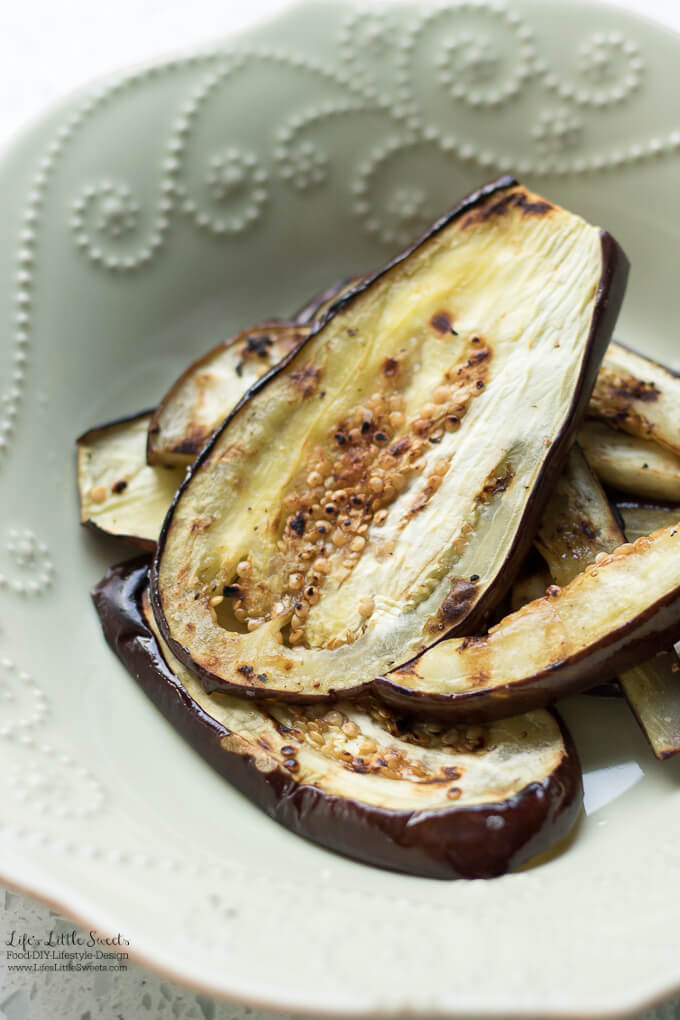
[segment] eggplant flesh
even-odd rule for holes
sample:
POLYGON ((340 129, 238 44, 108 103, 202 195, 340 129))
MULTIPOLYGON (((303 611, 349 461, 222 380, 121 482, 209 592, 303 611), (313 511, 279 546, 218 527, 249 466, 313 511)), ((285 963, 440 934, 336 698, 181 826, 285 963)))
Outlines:
POLYGON ((304 304, 293 316, 293 321, 304 324, 314 324, 323 320, 335 303, 348 294, 362 281, 364 275, 353 275, 337 282, 329 287, 325 288, 304 304))
POLYGON ((558 698, 585 690, 639 663, 680 638, 680 526, 676 524, 602 555, 564 587, 552 586, 544 596, 506 617, 487 634, 442 642, 375 683, 375 690, 390 703, 404 709, 471 721, 490 719, 550 704, 558 698))
POLYGON ((553 583, 561 586, 568 583, 601 553, 609 553, 626 541, 604 493, 579 447, 575 445, 571 450, 542 517, 534 544, 547 563, 553 583))
POLYGON ((680 454, 680 378, 668 368, 616 342, 611 342, 600 370, 588 409, 588 415, 600 419, 617 428, 634 436, 652 440, 676 454, 680 454))
POLYGON ((436 726, 405 720, 374 699, 310 707, 250 703, 223 693, 207 694, 199 682, 172 654, 160 635, 146 598, 148 560, 136 560, 111 569, 92 594, 109 644, 163 714, 212 766, 276 820, 301 835, 347 855, 385 868, 436 878, 480 878, 498 875, 549 849, 568 833, 579 813, 582 801, 580 766, 570 737, 558 717, 544 710, 485 726, 436 726))
POLYGON ((625 501, 617 501, 616 506, 617 511, 622 519, 624 529, 627 539, 632 542, 641 537, 646 536, 659 529, 665 527, 676 519, 680 519, 680 508, 668 505, 663 506, 625 501))
POLYGON ((173 652, 201 678, 205 687, 304 701, 360 690, 369 676, 383 673, 446 635, 479 625, 503 596, 528 546, 540 509, 584 410, 622 298, 628 264, 611 237, 506 179, 469 198, 414 247, 334 304, 329 318, 228 417, 194 465, 165 522, 154 564, 152 598, 157 620, 173 652))
POLYGON ((640 438, 613 429, 605 423, 594 421, 586 421, 578 434, 578 441, 596 475, 606 485, 641 498, 680 502, 680 457, 652 440, 640 438))
POLYGON ((87 527, 127 540, 143 548, 154 549, 165 516, 185 472, 182 468, 153 467, 146 464, 147 432, 153 412, 143 412, 131 417, 117 420, 92 429, 77 438, 77 476, 81 523, 87 527))
MULTIPOLYGON (((641 727, 647 736, 658 758, 665 759, 680 752, 680 662, 676 649, 669 649, 660 653, 639 667, 635 667, 626 673, 626 694, 630 705, 641 727)), ((676 507, 625 503, 617 505, 617 509, 623 520, 625 533, 629 541, 633 541, 667 525, 668 521, 680 516, 680 510, 676 507)))
POLYGON ((543 597, 551 582, 551 577, 547 569, 537 569, 523 572, 513 585, 511 593, 511 611, 515 612, 528 603, 543 597))
POLYGON ((163 398, 154 413, 148 429, 147 459, 149 464, 190 465, 214 430, 253 385, 309 335, 310 328, 300 323, 268 322, 242 332, 217 345, 190 365, 176 381, 163 398))

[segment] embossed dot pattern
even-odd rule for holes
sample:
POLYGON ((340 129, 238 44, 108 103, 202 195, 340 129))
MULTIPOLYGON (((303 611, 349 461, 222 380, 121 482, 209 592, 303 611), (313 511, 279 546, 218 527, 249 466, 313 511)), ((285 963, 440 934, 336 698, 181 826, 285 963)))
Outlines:
POLYGON ((47 715, 47 699, 30 674, 19 668, 11 658, 4 656, 0 659, 0 737, 9 738, 33 728, 43 721, 47 715))
POLYGON ((14 568, 13 574, 0 573, 0 590, 8 590, 19 596, 39 596, 44 594, 53 586, 55 570, 48 548, 30 529, 14 529, 9 530, 6 546, 7 555, 14 568))
MULTIPOLYGON (((629 102, 640 89, 648 70, 638 42, 618 31, 596 32, 585 38, 562 72, 546 65, 531 26, 515 9, 495 0, 462 0, 443 8, 422 10, 395 40, 388 9, 350 9, 337 32, 338 68, 269 47, 237 47, 232 51, 206 50, 118 78, 90 92, 57 130, 30 178, 16 258, 13 369, 0 409, 0 456, 9 448, 25 386, 32 322, 33 291, 40 221, 55 167, 72 138, 101 107, 158 75, 193 66, 210 68, 199 87, 184 101, 171 128, 162 165, 162 177, 155 209, 144 209, 126 181, 107 179, 89 182, 73 200, 70 223, 76 247, 94 267, 114 273, 132 273, 149 265, 168 239, 174 208, 191 217, 199 229, 234 240, 256 226, 267 206, 272 184, 266 165, 272 154, 281 183, 302 193, 328 187, 334 178, 331 158, 317 140, 296 138, 300 130, 329 118, 378 109, 399 130, 402 146, 433 143, 453 160, 474 163, 484 172, 514 169, 517 173, 575 175, 596 172, 676 153, 680 148, 680 129, 593 153, 583 151, 587 132, 582 115, 629 102), (183 158, 204 99, 254 61, 291 68, 341 87, 349 98, 317 104, 292 118, 276 132, 271 153, 255 153, 234 145, 213 154, 198 186, 183 179, 183 158), (518 154, 481 147, 429 122, 414 94, 413 56, 425 32, 435 29, 440 44, 432 64, 437 86, 454 104, 492 111, 530 88, 558 98, 558 106, 546 102, 518 154), (392 60, 397 42, 390 99, 377 94, 375 63, 392 60), (466 27, 473 16, 477 28, 466 27)), ((350 206, 368 231, 389 245, 406 237, 406 225, 426 222, 418 216, 417 182, 408 182, 377 209, 373 205, 365 182, 398 147, 390 136, 369 155, 362 155, 349 183, 350 206)))
POLYGON ((11 770, 3 779, 15 800, 25 804, 35 816, 56 819, 84 819, 96 814, 104 804, 104 792, 101 785, 84 765, 66 752, 49 744, 37 743, 33 737, 24 736, 24 742, 32 744, 33 755, 30 769, 24 769, 20 765, 11 770))
MULTIPOLYGON (((234 244, 260 224, 279 194, 323 195, 325 188, 345 189, 348 207, 366 232, 390 247, 408 240, 431 216, 427 191, 415 175, 383 188, 383 172, 404 154, 429 155, 478 167, 483 177, 511 167, 519 173, 576 175, 669 156, 680 150, 680 129, 594 151, 589 126, 604 112, 634 101, 655 69, 635 41, 618 32, 592 33, 567 55, 558 72, 542 62, 540 41, 521 15, 502 4, 483 0, 416 15, 410 27, 395 37, 389 10, 346 12, 337 37, 337 68, 270 47, 250 46, 232 52, 206 51, 118 79, 89 93, 56 131, 27 184, 26 204, 16 248, 12 364, 0 406, 0 454, 8 449, 15 431, 30 362, 41 224, 55 170, 72 139, 91 118, 122 94, 144 87, 152 78, 193 65, 207 72, 198 88, 182 102, 169 129, 155 201, 141 200, 129 182, 111 174, 77 184, 63 215, 84 270, 123 276, 143 271, 171 240, 173 215, 184 216, 201 231, 234 244), (270 148, 218 142, 196 175, 190 176, 186 157, 206 98, 235 81, 240 70, 252 61, 299 72, 310 80, 309 105, 290 114, 272 135, 270 148), (532 90, 541 99, 516 154, 456 134, 456 110, 475 110, 481 118, 503 111, 505 103, 532 90), (386 128, 370 151, 359 151, 349 174, 335 173, 334 154, 313 131, 339 118, 381 116, 386 128), (452 115, 448 123, 432 123, 419 103, 412 78, 414 52, 431 25, 442 41, 431 68, 433 88, 452 115), (313 82, 331 83, 343 95, 329 100, 315 97, 313 82), (381 94, 379 67, 394 71, 391 87, 381 94), (480 18, 480 27, 469 28, 467 14, 480 18), (507 49, 497 45, 499 31, 509 39, 507 49)), ((31 676, 6 657, 0 659, 0 737, 22 750, 46 767, 28 778, 19 764, 5 775, 0 831, 8 840, 97 863, 104 875, 111 866, 150 873, 157 870, 198 883, 208 876, 214 888, 233 882, 266 884, 272 880, 226 863, 206 869, 204 863, 101 845, 94 827, 87 840, 72 840, 59 829, 63 818, 92 819, 110 798, 100 782, 62 748, 39 740, 40 725, 49 715, 48 701, 31 676), (26 816, 13 816, 18 804, 26 806, 26 816)), ((55 586, 55 570, 47 548, 30 529, 8 532, 0 569, 0 595, 37 596, 55 586)), ((235 907, 229 898, 209 893, 205 884, 196 911, 196 933, 202 934, 212 916, 219 925, 231 921, 235 907)), ((450 917, 450 910, 403 897, 398 903, 376 893, 377 904, 450 917)), ((360 910, 361 902, 352 890, 333 887, 333 896, 360 910)), ((276 876, 276 889, 287 888, 287 903, 296 901, 297 886, 276 876)), ((676 842, 657 848, 664 859, 677 860, 676 842)), ((166 998, 174 1015, 182 1015, 180 1002, 166 998)), ((227 927, 220 929, 224 947, 232 945, 227 927)), ((613 904, 613 917, 622 916, 625 907, 613 904)), ((487 893, 470 889, 470 901, 487 893)))

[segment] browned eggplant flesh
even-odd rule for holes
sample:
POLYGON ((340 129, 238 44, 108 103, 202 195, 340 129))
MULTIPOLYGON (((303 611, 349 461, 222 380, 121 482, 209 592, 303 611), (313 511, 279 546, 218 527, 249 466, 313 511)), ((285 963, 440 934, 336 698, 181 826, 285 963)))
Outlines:
POLYGON ((401 708, 437 714, 441 718, 483 720, 552 703, 559 698, 583 690, 643 661, 680 638, 680 524, 675 524, 632 543, 621 545, 610 554, 603 553, 565 587, 551 586, 546 595, 511 614, 485 634, 441 642, 414 660, 376 683, 382 697, 401 708))
POLYGON ((580 766, 571 738, 552 706, 561 698, 609 683, 624 695, 658 759, 680 750, 680 572, 680 380, 671 370, 610 339, 626 286, 627 260, 611 235, 506 177, 471 195, 383 269, 334 283, 287 320, 267 320, 222 342, 189 365, 154 410, 92 429, 76 441, 81 523, 142 545, 154 553, 111 569, 92 593, 106 641, 168 721, 218 772, 275 820, 305 838, 364 862, 404 873, 446 879, 500 876, 552 850, 571 832, 582 805, 580 766))
POLYGON ((159 632, 146 598, 148 561, 139 560, 111 569, 92 594, 108 642, 154 703, 179 731, 220 773, 281 824, 310 839, 374 865, 436 878, 483 878, 501 874, 548 850, 568 833, 578 815, 582 800, 580 768, 571 739, 558 717, 544 710, 482 726, 433 725, 406 719, 372 698, 315 707, 249 702, 221 693, 207 694, 192 673, 174 657, 159 632))
MULTIPOLYGON (((581 451, 574 446, 544 513, 537 535, 536 546, 544 557, 555 584, 561 585, 570 582, 583 570, 620 546, 680 519, 680 511, 669 508, 664 511, 647 507, 646 531, 629 530, 624 516, 622 522, 609 504, 605 493, 589 467, 581 451), (625 535, 620 524, 627 528, 625 535)), ((663 651, 660 645, 653 657, 620 673, 620 686, 655 754, 660 759, 669 757, 680 750, 680 680, 676 651, 671 647, 663 651)))
POLYGON ((442 220, 418 244, 336 302, 320 326, 228 416, 192 468, 165 521, 154 565, 151 596, 157 620, 173 653, 212 688, 306 701, 360 691, 369 678, 409 659, 442 637, 481 626, 508 588, 530 542, 541 509, 585 409, 621 300, 628 266, 610 235, 505 179, 476 194, 442 220))
POLYGON ((300 323, 271 322, 257 326, 238 334, 219 344, 191 364, 176 381, 158 405, 148 425, 147 459, 149 464, 190 465, 216 427, 254 384, 308 336, 310 328, 300 323))
POLYGON ((181 467, 151 466, 146 463, 147 434, 152 412, 143 413, 93 428, 77 438, 77 478, 81 523, 96 530, 128 540, 144 548, 154 548, 165 516, 185 472, 181 467))
POLYGON ((634 436, 652 440, 676 454, 680 454, 680 379, 675 372, 619 343, 612 342, 602 364, 588 409, 589 416, 601 419, 610 425, 634 436))

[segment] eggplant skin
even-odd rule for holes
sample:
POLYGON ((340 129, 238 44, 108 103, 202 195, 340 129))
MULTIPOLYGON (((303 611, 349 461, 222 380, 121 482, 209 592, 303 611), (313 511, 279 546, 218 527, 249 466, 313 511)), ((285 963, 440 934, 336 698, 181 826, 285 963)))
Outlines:
POLYGON ((76 439, 76 469, 81 525, 95 532, 121 539, 144 550, 153 551, 163 518, 184 475, 180 468, 150 467, 145 462, 146 432, 154 410, 145 410, 110 421, 87 430, 76 439), (94 498, 97 488, 100 495, 94 498))
POLYGON ((240 402, 246 392, 307 336, 310 328, 302 323, 274 320, 263 322, 240 332, 219 343, 190 364, 175 381, 153 412, 148 428, 146 458, 148 465, 189 466, 226 414, 240 402))
POLYGON ((560 698, 583 691, 645 661, 680 638, 680 523, 615 549, 609 556, 585 569, 567 587, 549 589, 545 596, 505 618, 485 635, 441 643, 383 677, 377 678, 373 690, 391 706, 427 717, 483 722, 547 706, 560 698), (615 623, 611 613, 621 593, 615 623))
POLYGON ((634 542, 637 538, 646 536, 673 521, 676 517, 680 518, 680 508, 673 504, 653 504, 641 502, 615 496, 616 502, 616 510, 622 521, 621 526, 629 541, 634 542))
POLYGON ((293 314, 293 321, 305 325, 311 325, 322 320, 340 298, 346 295, 358 285, 363 279, 363 275, 353 275, 340 280, 316 294, 293 314))
MULTIPOLYGON (((337 673, 314 663, 315 674, 311 677, 309 660, 302 675, 300 648, 290 650, 288 663, 277 673, 276 683, 265 690, 255 680, 254 670, 245 678, 241 663, 250 664, 250 648, 258 640, 262 646, 270 639, 258 629, 256 638, 231 638, 228 653, 222 654, 226 628, 210 627, 203 598, 188 609, 180 627, 169 621, 178 619, 177 593, 170 579, 179 576, 179 548, 188 557, 186 542, 178 537, 189 503, 188 488, 201 489, 203 473, 220 457, 223 442, 236 444, 224 469, 235 472, 239 455, 235 431, 266 402, 251 402, 266 386, 279 387, 270 391, 277 411, 282 399, 287 370, 295 358, 300 366, 321 331, 370 289, 448 226, 457 223, 462 231, 485 221, 507 223, 510 215, 544 217, 558 208, 533 198, 511 178, 504 177, 472 194, 442 218, 424 236, 380 270, 362 279, 349 293, 340 296, 302 344, 253 387, 215 433, 192 466, 165 519, 152 569, 151 598, 156 619, 174 654, 202 679, 206 690, 240 691, 242 696, 279 697, 301 702, 316 700, 340 693, 357 695, 371 680, 359 678, 359 672, 379 674, 437 641, 484 626, 504 596, 530 544, 540 513, 583 415, 623 298, 628 272, 627 259, 611 235, 599 230, 600 265, 583 351, 563 419, 544 445, 531 492, 525 497, 517 523, 482 583, 466 581, 467 571, 452 580, 453 588, 436 607, 437 615, 425 636, 409 618, 410 632, 391 645, 378 626, 386 615, 381 608, 377 623, 356 620, 358 600, 353 603, 353 614, 346 627, 360 635, 351 654, 343 644, 343 665, 337 673), (192 615, 199 617, 202 643, 199 647, 192 615), (375 662, 364 660, 372 641, 376 648, 375 662)), ((320 646, 332 629, 322 617, 328 600, 322 598, 320 607, 309 614, 319 633, 312 639, 320 646)), ((196 527, 210 532, 212 537, 224 524, 226 513, 216 514, 211 510, 196 527)), ((414 618, 436 604, 433 593, 415 600, 414 618)), ((350 590, 347 584, 335 604, 349 600, 350 590)), ((269 657, 280 654, 271 641, 266 650, 269 657)), ((357 589, 362 579, 361 572, 354 572, 352 582, 357 589)), ((445 585, 438 579, 434 587, 437 597, 445 585)), ((232 561, 220 568, 226 576, 232 561)), ((226 578, 225 589, 237 586, 226 578)))
POLYGON ((500 803, 417 811, 386 810, 297 783, 290 773, 279 766, 268 772, 259 771, 251 757, 226 749, 222 741, 230 732, 206 712, 191 697, 167 665, 155 637, 144 618, 141 600, 148 581, 149 557, 140 557, 110 569, 91 593, 108 643, 161 713, 216 771, 279 823, 294 832, 327 848, 372 865, 422 877, 444 879, 497 877, 553 847, 570 832, 581 811, 583 793, 579 758, 569 733, 556 715, 564 747, 560 762, 545 779, 528 784, 514 796, 500 803))

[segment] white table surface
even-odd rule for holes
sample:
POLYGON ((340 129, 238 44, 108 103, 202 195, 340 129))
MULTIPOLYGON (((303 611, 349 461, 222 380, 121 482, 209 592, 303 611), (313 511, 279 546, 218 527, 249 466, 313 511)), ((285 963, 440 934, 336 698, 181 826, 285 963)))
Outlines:
MULTIPOLYGON (((188 48, 252 25, 287 5, 284 0, 116 0, 114 5, 92 0, 25 0, 0 6, 0 147, 6 146, 24 125, 64 95, 92 79, 129 64, 146 61, 160 54, 188 48)), ((270 1016, 220 1003, 182 988, 131 964, 125 972, 95 974, 56 974, 32 977, 9 972, 0 960, 0 1020, 222 1020, 275 1020, 270 1016)), ((0 887, 0 943, 5 941, 12 929, 41 932, 54 928, 68 930, 73 927, 46 907, 0 887)), ((616 5, 654 19, 680 33, 680 0, 619 0, 616 5)), ((674 1003, 645 1014, 645 1020, 680 1020, 680 1004, 674 1003)))

